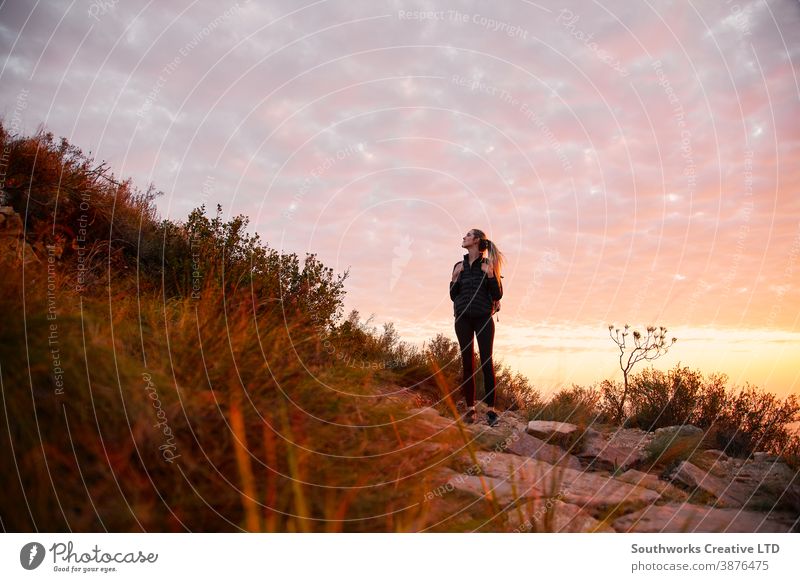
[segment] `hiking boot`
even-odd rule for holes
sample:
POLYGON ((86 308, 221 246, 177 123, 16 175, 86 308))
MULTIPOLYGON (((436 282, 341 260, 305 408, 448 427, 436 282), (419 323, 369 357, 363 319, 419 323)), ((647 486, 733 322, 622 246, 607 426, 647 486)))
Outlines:
POLYGON ((499 417, 498 416, 495 411, 491 410, 490 409, 487 413, 487 424, 491 427, 493 427, 497 425, 499 417))
POLYGON ((472 409, 468 409, 461 417, 463 422, 467 424, 475 424, 476 412, 474 408, 472 409))

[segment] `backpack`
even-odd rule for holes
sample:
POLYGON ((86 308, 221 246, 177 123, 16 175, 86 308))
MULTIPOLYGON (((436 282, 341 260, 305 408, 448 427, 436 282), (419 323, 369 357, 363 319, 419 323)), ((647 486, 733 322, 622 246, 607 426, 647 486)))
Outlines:
MULTIPOLYGON (((492 300, 492 307, 491 316, 493 316, 499 312, 501 308, 501 300, 492 300)), ((498 315, 497 321, 499 322, 499 317, 498 315)), ((502 284, 499 280, 498 283, 502 284)))
MULTIPOLYGON (((492 300, 492 310, 490 315, 493 316, 498 312, 500 311, 501 307, 501 300, 492 300)), ((502 286, 501 280, 500 282, 498 279, 498 283, 502 286)), ((499 323, 499 316, 497 320, 499 323)), ((488 259, 482 259, 485 261, 488 259)), ((502 274, 501 277, 499 278, 502 278, 502 274)))

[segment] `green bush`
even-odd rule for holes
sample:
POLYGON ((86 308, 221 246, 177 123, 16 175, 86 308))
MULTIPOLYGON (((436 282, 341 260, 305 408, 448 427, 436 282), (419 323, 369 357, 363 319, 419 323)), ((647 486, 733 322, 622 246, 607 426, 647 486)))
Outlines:
MULTIPOLYGON (((787 454, 784 449, 793 436, 789 427, 800 419, 800 403, 794 394, 782 400, 749 384, 743 388, 727 387, 728 377, 723 374, 711 374, 706 378, 699 372, 678 364, 666 373, 652 369, 646 369, 630 378, 628 399, 625 406, 626 426, 632 426, 651 431, 661 427, 689 424, 705 429, 714 436, 710 445, 734 456, 747 456, 756 451, 764 451, 779 455, 787 454)), ((613 417, 623 388, 620 383, 606 380, 600 384, 601 401, 598 405, 603 418, 613 417)))
POLYGON ((692 422, 703 380, 701 374, 686 367, 682 368, 678 366, 666 373, 650 368, 633 376, 631 383, 629 403, 631 412, 631 424, 646 430, 654 430, 660 427, 686 424, 692 422))
POLYGON ((529 416, 542 407, 542 397, 540 391, 533 386, 528 378, 519 372, 513 372, 510 367, 502 363, 496 366, 496 385, 499 392, 497 398, 498 406, 503 409, 518 410, 529 416))
POLYGON ((534 418, 541 420, 551 420, 572 423, 581 426, 587 426, 600 420, 601 412, 599 406, 602 395, 599 389, 595 385, 587 388, 573 384, 570 388, 565 388, 558 391, 534 413, 534 418))
POLYGON ((436 363, 436 367, 446 376, 448 380, 455 381, 461 376, 461 357, 458 343, 444 334, 440 333, 425 344, 424 349, 426 354, 436 363))
POLYGON ((800 420, 800 403, 795 395, 790 395, 783 401, 771 393, 764 392, 748 384, 736 392, 729 393, 726 404, 714 422, 718 435, 717 448, 726 451, 728 455, 746 456, 756 451, 765 451, 780 455, 791 436, 787 429, 788 425, 800 420))
POLYGON ((647 457, 646 461, 650 469, 657 468, 663 469, 663 473, 668 473, 682 461, 690 458, 695 453, 702 448, 705 441, 705 435, 701 433, 689 435, 679 435, 672 433, 666 433, 654 438, 647 446, 645 450, 647 457))

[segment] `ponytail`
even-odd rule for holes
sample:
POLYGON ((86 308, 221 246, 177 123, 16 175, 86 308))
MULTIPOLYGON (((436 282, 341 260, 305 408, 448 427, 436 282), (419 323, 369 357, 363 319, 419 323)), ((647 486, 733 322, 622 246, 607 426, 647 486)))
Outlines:
POLYGON ((492 265, 496 277, 499 281, 501 277, 501 272, 505 261, 503 254, 492 241, 487 239, 488 259, 492 265))
POLYGON ((487 238, 484 232, 479 229, 472 229, 472 232, 479 237, 479 251, 488 251, 487 259, 492 264, 495 276, 500 283, 501 274, 505 261, 504 255, 492 241, 487 238))

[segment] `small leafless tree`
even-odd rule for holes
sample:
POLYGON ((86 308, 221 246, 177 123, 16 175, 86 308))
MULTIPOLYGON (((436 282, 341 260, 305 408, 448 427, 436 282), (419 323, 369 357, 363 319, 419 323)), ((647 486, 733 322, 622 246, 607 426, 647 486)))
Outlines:
POLYGON ((610 337, 618 346, 620 350, 619 364, 623 374, 624 383, 623 392, 617 403, 617 422, 621 422, 624 415, 624 407, 629 388, 628 377, 635 364, 642 360, 652 361, 667 353, 668 349, 676 342, 677 338, 671 338, 671 342, 667 343, 666 336, 667 328, 650 326, 646 328, 647 334, 644 338, 638 330, 632 330, 634 346, 627 354, 627 360, 625 360, 626 352, 629 347, 626 342, 630 326, 625 324, 624 329, 620 330, 612 325, 608 326, 610 337))

